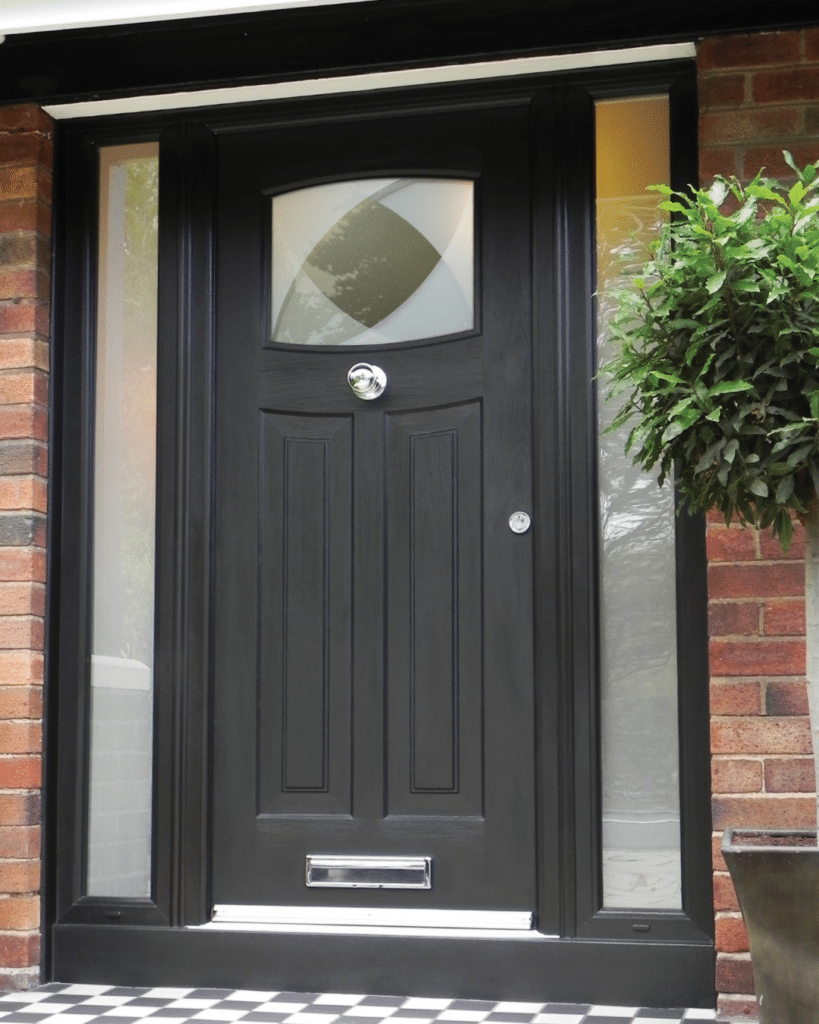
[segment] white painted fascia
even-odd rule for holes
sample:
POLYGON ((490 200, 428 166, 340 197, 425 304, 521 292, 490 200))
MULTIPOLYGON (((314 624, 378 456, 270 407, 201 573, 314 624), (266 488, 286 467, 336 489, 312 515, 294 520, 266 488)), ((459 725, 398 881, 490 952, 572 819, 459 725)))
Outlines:
POLYGON ((695 44, 691 42, 509 59, 313 79, 257 85, 229 87, 48 105, 43 109, 57 120, 176 110, 344 93, 348 93, 513 76, 553 73, 574 70, 693 58, 696 54, 695 44))
POLYGON ((101 26, 163 21, 177 19, 258 12, 280 9, 365 1, 361 0, 209 0, 108 0, 0 0, 0 42, 5 35, 101 26))

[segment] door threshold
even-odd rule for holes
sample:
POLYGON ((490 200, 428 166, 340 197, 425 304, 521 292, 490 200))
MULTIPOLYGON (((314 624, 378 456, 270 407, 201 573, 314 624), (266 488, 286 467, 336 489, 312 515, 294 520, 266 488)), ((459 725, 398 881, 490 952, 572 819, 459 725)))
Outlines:
POLYGON ((389 908, 311 907, 240 905, 215 905, 210 923, 193 927, 201 930, 378 935, 473 938, 543 938, 534 928, 534 913, 526 911, 479 911, 389 908))

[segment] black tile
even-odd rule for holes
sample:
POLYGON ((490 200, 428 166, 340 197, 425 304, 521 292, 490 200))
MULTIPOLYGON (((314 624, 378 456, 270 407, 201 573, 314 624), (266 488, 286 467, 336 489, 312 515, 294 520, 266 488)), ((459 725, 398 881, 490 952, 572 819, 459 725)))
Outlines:
MULTIPOLYGON (((390 1016, 389 1021, 396 1020, 418 1018, 430 1019, 436 1017, 442 1010, 430 1009, 402 1008, 390 1016)), ((358 1019, 363 1020, 363 1018, 358 1019)), ((456 1022, 451 1023, 456 1024, 456 1022)))
POLYGON ((21 1001, 10 996, 0 996, 0 1013, 10 1013, 22 1008, 37 1005, 28 1001, 21 1001))
POLYGON ((490 1013, 484 1020, 487 1022, 496 1022, 496 1024, 528 1024, 536 1014, 528 1013, 518 1013, 501 1011, 490 1013))
POLYGON ((49 983, 43 986, 42 985, 42 990, 54 992, 64 990, 72 986, 70 983, 49 983))
POLYGON ((25 1013, 17 1012, 13 1012, 0 1018, 4 1022, 11 1022, 11 1024, 22 1021, 29 1022, 29 1024, 37 1024, 35 1022, 47 1020, 52 1014, 25 1013))
POLYGON ((457 999, 452 1001, 447 1009, 453 1010, 471 1010, 475 1011, 492 1010, 496 1003, 488 1001, 461 999, 457 999))
POLYGON ((145 987, 138 988, 134 987, 115 987, 103 993, 108 996, 127 997, 136 998, 144 995, 149 989, 145 987))
POLYGON ((218 1002, 207 1008, 203 1008, 209 1011, 226 1009, 239 1011, 243 1010, 248 1011, 255 1009, 260 1005, 260 1000, 247 1001, 247 1000, 226 999, 218 1002))
POLYGON ((545 1013, 585 1014, 591 1009, 591 1004, 577 1004, 555 1003, 546 1003, 540 1012, 545 1013))
POLYGON ((377 1006, 394 1007, 399 1006, 406 1001, 406 996, 367 996, 355 1005, 362 1006, 377 1006))
POLYGON ((131 1018, 136 1024, 143 1019, 148 1019, 152 1020, 157 1017, 189 1018, 199 1012, 201 1008, 182 1008, 165 1005, 155 1013, 146 1018, 131 1018))
POLYGON ((74 995, 61 992, 63 993, 56 993, 38 1002, 43 1005, 64 1004, 76 1004, 84 1002, 90 997, 87 995, 74 995))
POLYGON ((94 1006, 85 1004, 75 1005, 59 1012, 66 1014, 77 1014, 90 1015, 99 1014, 104 1011, 105 1007, 94 1006))
POLYGON ((332 1014, 341 1015, 348 1012, 351 1008, 349 1002, 341 1005, 313 1003, 305 1006, 303 1010, 299 1011, 303 1013, 326 1014, 332 1014))
POLYGON ((256 1022, 256 1024, 278 1024, 291 1015, 291 1011, 280 1013, 264 1010, 266 1011, 256 1011, 248 1013, 241 1018, 242 1024, 246 1024, 246 1022, 256 1022))
MULTIPOLYGON (((184 998, 189 999, 208 999, 223 1000, 235 989, 216 989, 202 988, 188 992, 184 998)), ((197 1009, 193 1012, 199 1012, 197 1009)))
POLYGON ((668 1019, 676 1021, 682 1021, 684 1016, 685 1010, 681 1008, 668 1008, 660 1009, 642 1008, 637 1011, 634 1020, 644 1017, 662 1019, 668 1019))
MULTIPOLYGON (((143 1019, 142 1017, 137 1018, 130 1016, 117 1016, 115 1011, 109 1014, 101 1015, 100 1020, 100 1024, 139 1024, 139 1021, 143 1019)), ((118 1006, 111 1009, 114 1011, 119 1010, 118 1006)), ((195 1010, 191 1012, 199 1012, 195 1010)))
POLYGON ((625 1017, 621 1016, 601 1015, 589 1015, 584 1019, 583 1024, 631 1024, 633 1019, 631 1016, 625 1017))

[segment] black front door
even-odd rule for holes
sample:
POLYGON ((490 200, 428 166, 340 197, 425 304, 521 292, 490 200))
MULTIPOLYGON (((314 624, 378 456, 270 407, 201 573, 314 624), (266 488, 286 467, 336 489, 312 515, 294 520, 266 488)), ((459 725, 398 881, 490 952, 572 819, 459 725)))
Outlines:
MULTIPOLYGON (((528 109, 509 108, 379 117, 221 136, 217 228, 215 667, 213 855, 213 904, 534 911, 535 850, 532 530, 513 531, 509 517, 532 510, 530 226, 528 109), (451 276, 419 306, 420 324, 394 340, 384 326, 404 316, 403 300, 439 257, 383 197, 430 181, 435 189, 453 182, 475 205, 456 276, 467 310, 461 320, 437 320, 437 298, 457 284, 451 276), (278 197, 339 182, 352 182, 352 194, 369 196, 330 227, 289 286, 275 263, 288 246, 272 231, 289 232, 287 200, 271 212, 278 197), (431 889, 307 886, 307 857, 431 858, 431 889), (388 386, 380 398, 363 401, 347 383, 349 368, 362 361, 384 369, 388 386), (324 333, 312 331, 314 309, 330 293, 338 307, 324 333)), ((374 876, 330 872, 313 876, 350 882, 374 876)), ((429 218, 429 203, 416 191, 415 220, 429 218)), ((388 863, 384 882, 405 878, 388 863)))

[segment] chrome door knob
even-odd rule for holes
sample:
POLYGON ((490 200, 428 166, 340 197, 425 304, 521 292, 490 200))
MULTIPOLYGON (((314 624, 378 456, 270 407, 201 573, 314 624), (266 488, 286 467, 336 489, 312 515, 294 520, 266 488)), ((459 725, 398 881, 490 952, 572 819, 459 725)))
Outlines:
POLYGON ((385 372, 380 367, 366 363, 359 363, 351 367, 347 375, 348 382, 355 395, 364 400, 373 400, 383 394, 387 385, 387 378, 385 372))

